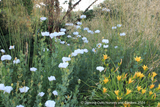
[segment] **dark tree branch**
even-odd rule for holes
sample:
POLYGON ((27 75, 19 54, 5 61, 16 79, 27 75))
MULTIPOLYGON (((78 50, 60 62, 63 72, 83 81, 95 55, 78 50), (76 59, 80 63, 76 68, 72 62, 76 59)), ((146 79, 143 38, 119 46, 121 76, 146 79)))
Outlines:
POLYGON ((72 11, 74 7, 78 5, 81 1, 82 0, 80 0, 74 4, 73 7, 72 6, 70 10, 69 8, 63 18, 63 21, 67 15, 72 11))
POLYGON ((92 4, 87 7, 83 13, 85 13, 87 10, 88 12, 88 10, 94 3, 98 1, 99 0, 95 0, 92 4))

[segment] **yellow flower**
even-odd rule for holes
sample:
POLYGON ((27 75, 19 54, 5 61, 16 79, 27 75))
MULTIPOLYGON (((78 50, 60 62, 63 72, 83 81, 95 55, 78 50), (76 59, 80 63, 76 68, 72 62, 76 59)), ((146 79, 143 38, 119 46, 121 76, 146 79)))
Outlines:
POLYGON ((160 107, 160 103, 159 101, 157 107, 160 107))
POLYGON ((108 90, 106 88, 103 88, 103 93, 104 93, 108 90))
POLYGON ((119 90, 116 90, 114 91, 117 96, 118 96, 119 90))
POLYGON ((149 69, 148 68, 148 67, 144 65, 142 66, 143 70, 149 69))
POLYGON ((109 57, 107 55, 103 55, 104 60, 108 59, 109 57))
POLYGON ((108 78, 106 78, 103 80, 105 84, 109 81, 108 78))
POLYGON ((121 78, 122 77, 118 75, 117 78, 119 82, 121 78))
POLYGON ((140 91, 142 89, 141 86, 137 86, 137 90, 140 91))
POLYGON ((143 94, 147 91, 145 89, 142 89, 142 94, 143 94))
POLYGON ((150 87, 151 90, 155 85, 153 83, 150 87))
POLYGON ((149 96, 154 93, 151 91, 149 92, 149 96))
POLYGON ((136 73, 137 77, 141 77, 140 78, 144 77, 143 73, 139 72, 136 73))
POLYGON ((128 89, 126 89, 127 91, 126 95, 130 94, 132 91, 128 89))
POLYGON ((157 74, 158 73, 152 72, 152 77, 154 78, 157 74))
POLYGON ((154 100, 156 97, 156 93, 154 93, 154 100))
POLYGON ((141 57, 137 57, 136 55, 135 59, 138 63, 141 59, 141 57))
POLYGON ((129 80, 128 84, 132 83, 134 80, 133 81, 130 77, 129 80))
POLYGON ((158 86, 158 89, 160 89, 160 83, 158 86))
POLYGON ((120 100, 121 98, 117 96, 117 99, 120 100))
POLYGON ((137 76, 137 72, 136 71, 134 76, 133 79, 137 76))

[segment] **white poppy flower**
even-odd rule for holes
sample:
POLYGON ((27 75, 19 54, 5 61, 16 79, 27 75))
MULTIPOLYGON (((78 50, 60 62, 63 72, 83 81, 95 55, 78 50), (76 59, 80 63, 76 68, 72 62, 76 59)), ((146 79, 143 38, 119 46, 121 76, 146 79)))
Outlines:
POLYGON ((87 40, 87 38, 85 37, 83 37, 82 40, 87 40))
POLYGON ((58 36, 65 35, 65 32, 58 32, 58 36))
POLYGON ((90 30, 88 29, 90 28, 86 27, 82 30, 90 30))
POLYGON ((116 29, 118 27, 114 26, 116 27, 112 27, 112 29, 116 29))
POLYGON ((68 62, 64 62, 62 63, 61 63, 57 66, 60 68, 65 68, 70 64, 68 62))
POLYGON ((82 22, 77 22, 77 25, 82 25, 82 22))
POLYGON ((69 46, 70 46, 70 44, 66 44, 69 46))
POLYGON ((76 30, 77 29, 81 29, 81 26, 76 25, 78 26, 75 25, 76 30))
POLYGON ((96 52, 96 51, 94 47, 92 50, 95 54, 96 52))
POLYGON ((45 49, 44 47, 43 51, 45 52, 45 50, 49 51, 49 49, 47 48, 45 49))
POLYGON ((121 24, 117 24, 117 27, 121 27, 123 25, 121 24))
POLYGON ((77 37, 81 37, 81 35, 77 35, 77 37))
POLYGON ((104 67, 100 66, 96 67, 96 69, 100 71, 100 72, 104 70, 104 67))
POLYGON ((64 44, 65 44, 65 41, 62 41, 59 43, 64 44))
POLYGON ((56 80, 55 76, 52 76, 48 77, 48 80, 51 81, 56 80))
POLYGON ((44 36, 49 36, 50 35, 49 32, 45 31, 46 32, 41 32, 41 35, 44 36))
POLYGON ((87 49, 83 49, 83 50, 86 54, 88 51, 87 49))
POLYGON ((99 42, 96 46, 99 48, 102 46, 101 42, 100 44, 99 42))
POLYGON ((19 58, 18 60, 16 56, 15 59, 13 62, 15 64, 21 63, 20 62, 19 58))
POLYGON ((41 17, 40 20, 42 21, 44 21, 48 18, 44 17, 41 17))
POLYGON ((4 90, 4 94, 5 92, 9 93, 14 89, 10 86, 5 86, 4 90))
POLYGON ((119 47, 117 46, 114 47, 115 49, 119 47))
POLYGON ((5 50, 3 49, 0 50, 2 51, 0 52, 5 53, 5 50))
POLYGON ((45 93, 43 92, 39 92, 39 94, 38 95, 42 97, 43 97, 45 93))
POLYGON ((125 33, 120 33, 120 36, 125 36, 127 34, 125 33))
POLYGON ((19 88, 19 89, 21 93, 26 93, 29 89, 29 87, 25 86, 21 88, 19 88))
POLYGON ((4 90, 5 89, 5 85, 4 84, 0 84, 0 90, 4 90))
POLYGON ((95 33, 100 33, 100 30, 96 30, 95 33))
POLYGON ((52 93, 55 95, 58 95, 58 93, 55 89, 52 93))
POLYGON ((73 26, 73 23, 67 23, 64 25, 69 26, 73 26))
POLYGON ((56 32, 53 33, 51 33, 50 36, 51 40, 53 37, 56 37, 60 35, 56 32))
POLYGON ((29 71, 34 71, 34 72, 38 69, 34 67, 33 67, 29 69, 31 70, 29 71))
POLYGON ((71 35, 68 35, 67 38, 71 38, 71 35))
POLYGON ((18 105, 15 107, 25 107, 22 105, 18 105))
POLYGON ((93 34, 94 34, 94 32, 90 30, 87 30, 88 33, 93 34))
POLYGON ((102 43, 109 43, 109 40, 108 39, 104 39, 103 38, 102 43))
POLYGON ((71 58, 69 57, 63 57, 62 60, 63 62, 70 61, 71 61, 71 58))
POLYGON ((108 45, 103 45, 103 48, 108 48, 110 46, 108 45))
POLYGON ((56 102, 52 100, 48 100, 45 102, 45 106, 48 107, 55 107, 56 102))
POLYGON ((81 15, 80 17, 81 19, 86 18, 86 15, 81 15))
POLYGON ((73 32, 74 35, 78 35, 80 33, 78 32, 73 32))
POLYGON ((77 53, 72 52, 71 55, 72 56, 77 56, 77 53))
POLYGON ((67 30, 63 28, 62 29, 61 27, 60 32, 65 32, 67 30))
POLYGON ((110 9, 104 8, 101 10, 104 11, 110 12, 110 9))
POLYGON ((35 7, 39 8, 42 7, 38 4, 36 4, 35 7))
POLYGON ((83 50, 79 49, 73 51, 75 52, 73 53, 82 54, 85 52, 83 50))
POLYGON ((40 5, 45 6, 47 6, 42 2, 41 1, 40 5))
POLYGON ((9 47, 10 51, 12 49, 14 49, 14 45, 9 47))
POLYGON ((87 43, 88 43, 88 40, 85 40, 82 42, 87 43))
POLYGON ((7 60, 11 60, 11 56, 9 55, 3 55, 1 58, 2 61, 7 60))

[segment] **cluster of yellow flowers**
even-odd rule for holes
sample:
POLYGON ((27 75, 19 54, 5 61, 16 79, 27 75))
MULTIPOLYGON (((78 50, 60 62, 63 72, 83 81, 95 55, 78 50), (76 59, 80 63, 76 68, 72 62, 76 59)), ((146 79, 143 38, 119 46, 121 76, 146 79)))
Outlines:
MULTIPOLYGON (((148 88, 150 89, 148 90, 149 96, 153 95, 153 98, 156 98, 156 93, 154 93, 152 89, 155 87, 154 81, 154 77, 158 74, 154 72, 152 72, 151 76, 150 73, 148 77, 151 77, 152 83, 148 88)), ((134 79, 138 78, 136 79, 141 79, 146 76, 141 72, 137 72, 139 71, 135 72, 134 76, 129 78, 128 82, 126 83, 130 84, 134 82, 135 80, 135 82, 137 81, 134 79)), ((140 94, 144 94, 148 91, 147 90, 146 88, 148 87, 146 87, 142 88, 142 87, 138 85, 136 88, 137 88, 138 92, 142 93, 140 94)), ((120 96, 123 96, 119 94, 120 92, 119 90, 115 90, 114 92, 117 97, 117 100, 121 100, 123 98, 120 96)), ((118 81, 120 81, 126 78, 127 74, 121 74, 123 75, 118 75, 117 78, 118 81)), ((125 95, 130 95, 128 94, 132 93, 132 90, 128 88, 126 88, 126 92, 125 95)), ((134 61, 140 62, 142 60, 141 57, 137 57, 137 55, 134 59, 136 60, 134 61)), ((105 85, 106 84, 109 82, 109 78, 107 78, 105 77, 103 81, 105 85)), ((143 65, 142 67, 144 71, 147 71, 148 69, 147 65, 143 65)), ((103 59, 105 60, 109 58, 107 55, 103 55, 103 59)), ((103 93, 106 93, 107 92, 107 88, 103 87, 103 93)), ((156 88, 156 90, 160 90, 160 85, 159 83, 158 88, 156 88)), ((130 104, 124 104, 125 107, 130 106, 130 104)), ((160 102, 159 105, 160 107, 160 102)))

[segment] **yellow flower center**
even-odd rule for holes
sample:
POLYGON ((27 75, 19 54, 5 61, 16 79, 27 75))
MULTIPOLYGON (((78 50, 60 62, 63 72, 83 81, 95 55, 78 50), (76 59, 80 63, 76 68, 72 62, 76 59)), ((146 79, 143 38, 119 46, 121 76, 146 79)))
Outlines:
POLYGON ((15 57, 15 60, 17 60, 17 57, 15 57))

